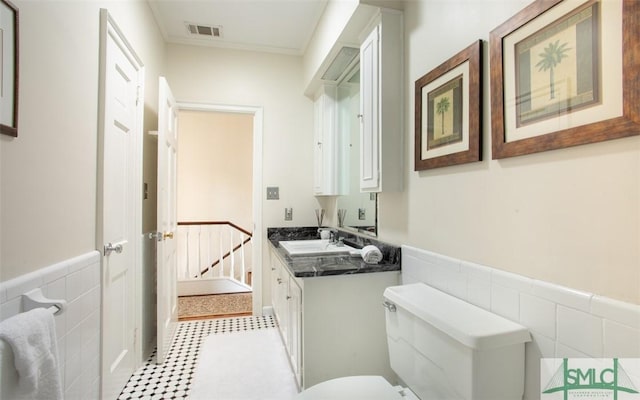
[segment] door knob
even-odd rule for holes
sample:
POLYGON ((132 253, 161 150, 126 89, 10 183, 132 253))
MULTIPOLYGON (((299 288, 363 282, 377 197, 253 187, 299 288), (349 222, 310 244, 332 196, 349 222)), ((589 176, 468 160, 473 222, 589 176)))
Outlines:
POLYGON ((173 239, 174 237, 174 233, 172 232, 166 232, 163 234, 163 238, 166 239, 173 239))
POLYGON ((123 249, 123 245, 121 243, 117 244, 114 244, 110 242, 104 246, 104 254, 105 256, 109 256, 114 251, 118 254, 122 253, 123 249))
POLYGON ((155 232, 150 232, 147 234, 149 239, 152 240, 160 241, 163 239, 163 235, 161 232, 157 232, 153 231, 155 232))

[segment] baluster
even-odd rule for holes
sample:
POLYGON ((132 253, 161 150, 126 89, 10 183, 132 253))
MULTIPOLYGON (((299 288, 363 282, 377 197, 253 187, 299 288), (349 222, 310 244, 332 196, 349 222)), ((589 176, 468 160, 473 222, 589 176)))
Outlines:
MULTIPOLYGON (((202 271, 206 269, 208 260, 206 256, 205 252, 203 248, 204 244, 208 241, 209 233, 209 226, 205 225, 201 226, 202 235, 199 243, 200 249, 200 265, 199 269, 202 271)), ((202 274, 201 278, 205 278, 206 272, 203 273, 205 274, 202 274)))
POLYGON ((212 230, 211 226, 208 226, 207 232, 208 230, 207 245, 207 254, 206 263, 205 263, 208 273, 209 276, 213 276, 212 260, 211 251, 211 243, 213 239, 212 230))
POLYGON ((230 237, 229 251, 231 260, 231 265, 229 273, 229 277, 233 279, 235 279, 235 260, 233 246, 234 248, 233 235, 233 231, 232 227, 228 224, 228 229, 230 237))
POLYGON ((240 252, 242 261, 241 264, 241 277, 240 281, 244 284, 245 284, 245 273, 246 275, 245 268, 245 262, 244 241, 244 235, 241 231, 240 236, 240 252))
MULTIPOLYGON (((248 239, 247 245, 248 250, 245 252, 248 252, 251 262, 248 263, 248 265, 247 269, 246 274, 248 274, 248 272, 252 272, 253 260, 253 247, 252 236, 249 236, 248 239), (251 268, 250 271, 248 268, 251 268)), ((247 285, 251 287, 252 286, 252 282, 247 281, 247 285)))
POLYGON ((199 237, 198 231, 200 227, 196 226, 189 227, 192 232, 190 241, 191 251, 190 276, 191 279, 198 278, 199 276, 198 264, 199 262, 198 255, 199 247, 197 242, 199 237))
POLYGON ((219 254, 219 266, 220 268, 218 273, 218 277, 223 277, 224 263, 223 254, 224 256, 223 245, 223 241, 222 237, 223 237, 220 226, 219 228, 218 226, 218 230, 219 246, 220 247, 219 254))
POLYGON ((185 245, 186 247, 185 254, 186 260, 181 272, 182 272, 182 278, 185 279, 189 279, 190 272, 190 268, 189 261, 190 261, 189 254, 190 249, 189 244, 189 230, 187 226, 186 233, 186 241, 185 245))
POLYGON ((185 230, 187 233, 187 244, 186 242, 187 250, 187 259, 186 272, 185 270, 186 275, 185 279, 193 279, 193 273, 192 269, 194 248, 193 245, 193 237, 194 233, 191 226, 185 226, 185 230))

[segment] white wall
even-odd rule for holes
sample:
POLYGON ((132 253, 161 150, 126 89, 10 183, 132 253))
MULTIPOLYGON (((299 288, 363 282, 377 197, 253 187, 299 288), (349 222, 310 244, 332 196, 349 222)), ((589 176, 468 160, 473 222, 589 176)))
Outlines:
MULTIPOLYGON (((312 101, 303 96, 302 57, 223 49, 205 48, 177 45, 167 45, 167 78, 177 102, 262 107, 264 116, 262 182, 262 216, 264 232, 255 232, 265 236, 267 227, 288 226, 306 226, 315 224, 314 210, 319 205, 313 196, 312 167, 312 128, 313 114, 312 101), (266 186, 278 186, 280 190, 280 200, 266 200, 266 186), (293 207, 293 221, 284 221, 284 207, 293 207)), ((263 294, 264 304, 270 304, 268 267, 263 278, 263 294)), ((263 265, 268 265, 268 248, 265 240, 263 248, 263 265)))
POLYGON ((108 8, 146 66, 145 130, 152 129, 157 107, 157 78, 164 60, 164 44, 147 3, 138 1, 55 1, 18 1, 13 2, 19 8, 20 24, 20 75, 18 139, 0 138, 1 234, 0 280, 6 280, 95 249, 97 134, 99 43, 99 8, 108 8))
POLYGON ((488 44, 489 32, 527 5, 530 1, 454 1, 425 0, 405 2, 406 78, 406 191, 398 194, 380 194, 380 239, 405 244, 546 281, 633 303, 640 303, 640 136, 496 161, 491 159, 488 44), (479 38, 485 40, 484 61, 483 162, 419 172, 413 172, 414 110, 413 85, 416 80, 479 38))
POLYGON ((248 114, 179 110, 177 170, 177 221, 230 221, 251 232, 253 224, 252 193, 253 139, 253 116, 248 114))

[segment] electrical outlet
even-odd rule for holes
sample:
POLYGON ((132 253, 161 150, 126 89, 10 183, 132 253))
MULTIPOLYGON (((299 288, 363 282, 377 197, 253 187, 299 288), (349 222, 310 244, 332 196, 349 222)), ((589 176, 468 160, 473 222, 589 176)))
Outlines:
POLYGON ((366 209, 362 208, 359 208, 358 211, 358 219, 361 220, 365 220, 366 218, 366 209))
POLYGON ((285 208, 285 215, 284 217, 285 221, 291 221, 293 219, 292 216, 292 208, 285 208))
POLYGON ((267 194, 266 199, 269 200, 278 200, 279 198, 279 187, 267 187, 267 194))

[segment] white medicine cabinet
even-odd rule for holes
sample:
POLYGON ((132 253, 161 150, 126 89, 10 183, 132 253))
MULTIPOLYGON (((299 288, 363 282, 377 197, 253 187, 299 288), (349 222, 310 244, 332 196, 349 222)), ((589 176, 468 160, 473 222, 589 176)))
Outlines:
POLYGON ((368 193, 401 191, 403 187, 404 158, 403 127, 403 17, 400 11, 381 8, 371 14, 370 18, 364 19, 361 27, 357 28, 361 35, 353 40, 361 45, 335 43, 337 48, 320 85, 314 92, 314 194, 321 196, 342 196, 359 192, 368 193), (352 80, 354 71, 358 73, 355 84, 359 86, 359 109, 357 115, 345 115, 345 82, 352 80), (350 120, 357 117, 359 121, 359 142, 355 144, 350 136, 350 120), (352 149, 357 151, 357 167, 353 168, 349 160, 354 156, 352 149), (358 174, 358 181, 352 182, 350 178, 351 174, 358 174))
POLYGON ((360 190, 366 192, 401 191, 403 186, 403 122, 402 118, 403 106, 403 29, 402 12, 382 9, 375 18, 365 36, 360 48, 360 99, 361 103, 360 166, 360 190))

